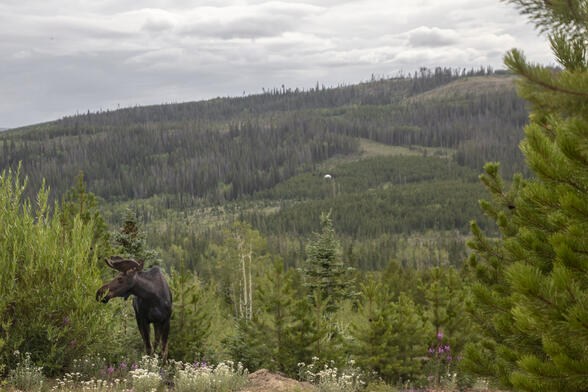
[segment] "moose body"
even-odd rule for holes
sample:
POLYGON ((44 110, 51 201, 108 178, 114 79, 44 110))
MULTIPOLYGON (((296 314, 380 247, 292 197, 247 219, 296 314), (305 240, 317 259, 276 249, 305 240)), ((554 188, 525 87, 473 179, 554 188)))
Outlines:
POLYGON ((116 256, 105 260, 108 266, 119 271, 118 275, 111 281, 103 285, 96 293, 96 299, 106 304, 113 297, 122 297, 126 299, 133 294, 133 305, 138 327, 145 345, 146 353, 151 356, 161 340, 162 361, 166 364, 168 351, 168 338, 172 308, 172 295, 166 279, 158 267, 154 267, 146 271, 142 271, 143 263, 132 259, 124 259, 116 256), (155 338, 154 347, 152 347, 150 336, 150 324, 154 324, 155 338))

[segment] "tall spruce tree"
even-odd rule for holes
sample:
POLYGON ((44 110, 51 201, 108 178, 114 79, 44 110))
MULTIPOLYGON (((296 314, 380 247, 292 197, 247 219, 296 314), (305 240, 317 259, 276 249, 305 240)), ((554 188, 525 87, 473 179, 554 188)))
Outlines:
POLYGON ((352 291, 353 282, 350 275, 352 268, 346 266, 341 257, 341 249, 339 241, 337 240, 331 218, 331 212, 321 214, 321 233, 315 233, 313 237, 306 247, 307 258, 302 270, 305 277, 305 284, 309 290, 310 297, 316 304, 315 293, 319 296, 325 307, 328 312, 332 312, 337 309, 337 303, 344 298, 349 298, 354 295, 352 291))
POLYGON ((469 371, 489 378, 504 387, 527 391, 588 391, 588 66, 586 54, 588 39, 588 2, 584 0, 513 0, 523 13, 530 16, 540 30, 548 33, 553 53, 563 69, 554 69, 528 63, 520 51, 512 50, 505 56, 505 63, 519 78, 519 94, 532 104, 532 112, 521 148, 535 177, 526 180, 516 177, 508 192, 497 173, 498 164, 487 164, 482 180, 492 195, 494 203, 481 203, 485 212, 496 220, 502 235, 501 240, 492 240, 485 237, 476 225, 472 225, 474 238, 469 245, 476 251, 469 260, 477 275, 469 311, 480 326, 484 339, 477 344, 468 346, 464 363, 469 371))
POLYGON ((142 230, 138 221, 135 215, 132 211, 128 210, 123 223, 118 232, 114 234, 114 242, 118 247, 117 252, 121 253, 125 256, 131 257, 145 262, 144 268, 146 269, 154 264, 159 263, 159 255, 154 249, 150 249, 146 243, 146 235, 142 230))

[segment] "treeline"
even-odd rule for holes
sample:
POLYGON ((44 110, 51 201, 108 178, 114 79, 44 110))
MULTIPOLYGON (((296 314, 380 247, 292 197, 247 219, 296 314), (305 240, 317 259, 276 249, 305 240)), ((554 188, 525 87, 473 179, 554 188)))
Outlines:
MULTIPOLYGON (((220 121, 229 120, 244 114, 259 115, 264 113, 319 108, 329 108, 350 105, 382 105, 392 103, 411 95, 415 95, 465 77, 492 75, 494 71, 490 68, 483 68, 466 70, 436 67, 434 70, 423 68, 413 74, 377 79, 373 76, 370 82, 353 85, 344 85, 328 88, 318 83, 315 87, 307 90, 301 89, 282 88, 263 89, 263 93, 239 97, 217 98, 205 101, 145 106, 102 111, 63 117, 52 126, 48 126, 55 135, 75 135, 77 131, 84 131, 84 127, 97 126, 117 126, 158 122, 183 122, 204 119, 211 121, 220 121)), ((45 125, 39 128, 45 130, 45 125)))

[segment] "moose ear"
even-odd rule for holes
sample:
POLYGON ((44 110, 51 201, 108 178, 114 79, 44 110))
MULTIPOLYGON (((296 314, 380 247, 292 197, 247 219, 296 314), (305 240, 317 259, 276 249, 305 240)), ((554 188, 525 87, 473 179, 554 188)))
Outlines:
POLYGON ((108 265, 112 268, 124 273, 132 269, 139 270, 142 268, 142 264, 133 259, 125 259, 117 256, 109 258, 111 259, 106 261, 107 265, 108 265))
POLYGON ((144 264, 144 260, 137 260, 137 261, 139 265, 140 266, 136 269, 139 271, 143 270, 144 264))

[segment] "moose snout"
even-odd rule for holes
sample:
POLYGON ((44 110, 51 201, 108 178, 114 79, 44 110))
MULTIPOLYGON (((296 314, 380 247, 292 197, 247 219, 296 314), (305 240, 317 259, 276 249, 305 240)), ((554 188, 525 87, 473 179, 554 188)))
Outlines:
POLYGON ((97 301, 101 301, 102 303, 106 303, 108 302, 110 298, 108 289, 104 287, 102 287, 97 291, 96 295, 96 299, 97 301))

